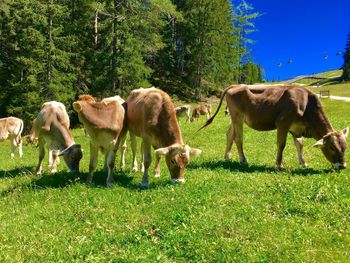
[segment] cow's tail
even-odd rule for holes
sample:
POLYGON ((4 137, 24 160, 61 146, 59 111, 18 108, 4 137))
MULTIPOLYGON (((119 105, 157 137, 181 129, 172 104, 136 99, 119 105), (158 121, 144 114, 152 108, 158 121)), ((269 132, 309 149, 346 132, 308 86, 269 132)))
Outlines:
POLYGON ((22 143, 22 139, 21 135, 23 130, 23 122, 21 119, 20 124, 20 128, 15 140, 17 145, 17 146, 22 143))
POLYGON ((211 124, 213 121, 215 117, 219 111, 221 107, 223 100, 227 92, 231 87, 232 89, 232 86, 230 86, 226 88, 222 93, 218 107, 216 111, 206 122, 198 131, 199 131, 204 128, 211 124))

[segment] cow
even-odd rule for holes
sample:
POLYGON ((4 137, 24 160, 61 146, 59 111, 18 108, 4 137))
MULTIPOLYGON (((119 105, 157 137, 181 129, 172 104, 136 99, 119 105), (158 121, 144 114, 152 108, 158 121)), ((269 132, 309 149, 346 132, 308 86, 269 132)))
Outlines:
POLYGON ((198 119, 200 115, 206 115, 208 121, 209 117, 210 119, 211 113, 211 104, 207 104, 205 105, 201 105, 194 108, 192 113, 191 122, 193 122, 197 119, 198 119))
POLYGON ((53 155, 48 159, 52 158, 51 163, 49 163, 51 173, 55 173, 57 171, 58 157, 62 156, 67 166, 72 173, 79 172, 79 164, 82 157, 82 152, 81 145, 74 142, 74 139, 69 129, 70 123, 69 118, 64 105, 62 103, 55 101, 50 101, 43 104, 41 109, 35 120, 33 121, 32 134, 31 132, 32 138, 38 137, 39 161, 36 170, 36 174, 41 174, 42 170, 42 161, 45 155, 45 143, 52 152, 49 154, 53 155))
POLYGON ((156 165, 155 172, 158 176, 160 172, 159 163, 161 156, 165 156, 166 161, 171 177, 173 183, 185 183, 184 173, 185 167, 190 163, 190 155, 201 155, 201 150, 192 148, 184 143, 178 123, 176 118, 176 114, 174 106, 168 94, 156 88, 152 87, 147 89, 142 88, 133 90, 127 98, 127 123, 130 134, 131 142, 131 146, 133 154, 133 164, 135 164, 136 140, 135 136, 142 137, 143 158, 144 168, 142 182, 139 188, 148 188, 149 184, 148 172, 151 162, 151 145, 155 149, 156 159, 156 165))
POLYGON ((21 119, 14 117, 9 117, 5 118, 1 118, 0 121, 0 142, 4 141, 8 139, 10 140, 11 146, 11 153, 10 155, 13 160, 14 156, 15 147, 18 147, 19 151, 19 155, 21 159, 23 155, 22 146, 22 140, 21 136, 23 129, 23 122, 21 119))
POLYGON ((178 106, 175 108, 176 114, 177 119, 179 120, 179 117, 186 116, 186 122, 190 123, 190 117, 191 105, 181 105, 183 106, 178 106))
POLYGON ((74 110, 78 113, 78 117, 90 138, 90 154, 89 175, 86 180, 89 184, 92 182, 93 174, 96 168, 98 159, 98 153, 100 149, 105 156, 105 165, 108 169, 108 176, 106 182, 107 186, 111 186, 114 182, 113 177, 113 172, 116 153, 119 145, 125 143, 126 128, 125 127, 125 102, 118 96, 107 98, 101 101, 97 101, 88 95, 79 96, 79 100, 73 103, 74 110))
POLYGON ((230 159, 233 141, 235 141, 238 151, 241 164, 248 164, 243 151, 243 123, 256 130, 261 131, 265 131, 277 129, 277 153, 276 164, 278 168, 283 169, 282 160, 282 154, 286 144, 286 139, 288 132, 292 135, 296 146, 300 165, 307 167, 303 154, 303 137, 316 139, 317 141, 313 146, 320 148, 326 158, 332 165, 335 169, 342 169, 346 167, 344 156, 345 151, 347 147, 346 139, 349 133, 349 127, 339 131, 335 131, 330 123, 316 94, 303 87, 290 85, 277 85, 263 87, 251 85, 233 85, 225 89, 221 97, 219 106, 215 113, 206 123, 201 129, 207 126, 213 121, 221 106, 224 96, 226 99, 231 118, 231 125, 227 133, 227 142, 225 156, 226 159, 230 159))

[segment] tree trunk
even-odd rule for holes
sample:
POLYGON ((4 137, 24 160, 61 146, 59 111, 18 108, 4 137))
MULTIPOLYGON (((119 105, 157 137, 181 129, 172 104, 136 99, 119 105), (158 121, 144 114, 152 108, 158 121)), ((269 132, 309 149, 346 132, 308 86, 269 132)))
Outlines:
POLYGON ((47 59, 47 86, 49 86, 51 82, 52 76, 52 52, 51 48, 52 42, 52 31, 53 23, 52 10, 53 0, 50 0, 48 3, 48 27, 47 44, 48 48, 47 59))
POLYGON ((116 71, 117 67, 117 26, 118 22, 117 15, 117 10, 118 0, 114 0, 114 9, 113 28, 113 37, 112 56, 112 93, 114 93, 116 89, 117 83, 116 71))

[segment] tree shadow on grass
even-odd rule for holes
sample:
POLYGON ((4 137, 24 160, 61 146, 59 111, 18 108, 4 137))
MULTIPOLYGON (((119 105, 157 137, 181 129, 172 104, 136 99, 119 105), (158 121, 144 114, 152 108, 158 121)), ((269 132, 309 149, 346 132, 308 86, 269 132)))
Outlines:
POLYGON ((279 170, 278 168, 270 166, 253 164, 249 165, 241 165, 239 162, 230 160, 221 160, 217 161, 205 161, 201 163, 192 163, 186 168, 190 170, 202 168, 210 170, 224 169, 228 170, 232 172, 249 173, 276 173, 289 174, 293 176, 302 176, 317 175, 334 172, 334 169, 328 169, 316 170, 312 168, 303 168, 289 169, 279 170))

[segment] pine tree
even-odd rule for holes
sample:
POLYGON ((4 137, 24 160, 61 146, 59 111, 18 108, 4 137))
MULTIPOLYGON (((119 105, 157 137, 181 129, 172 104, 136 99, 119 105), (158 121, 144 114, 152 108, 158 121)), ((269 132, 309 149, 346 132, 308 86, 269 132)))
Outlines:
POLYGON ((346 81, 350 81, 350 29, 347 36, 347 38, 344 55, 343 56, 344 60, 343 67, 342 80, 346 81))
POLYGON ((258 12, 253 12, 254 8, 244 0, 242 0, 241 3, 234 8, 234 13, 233 18, 234 22, 234 28, 235 28, 234 32, 236 39, 235 54, 235 59, 234 63, 236 66, 235 70, 236 74, 236 81, 240 83, 242 80, 242 66, 245 62, 249 61, 250 50, 248 47, 249 44, 253 44, 255 42, 247 37, 248 35, 256 31, 255 29, 254 20, 262 15, 258 12))

